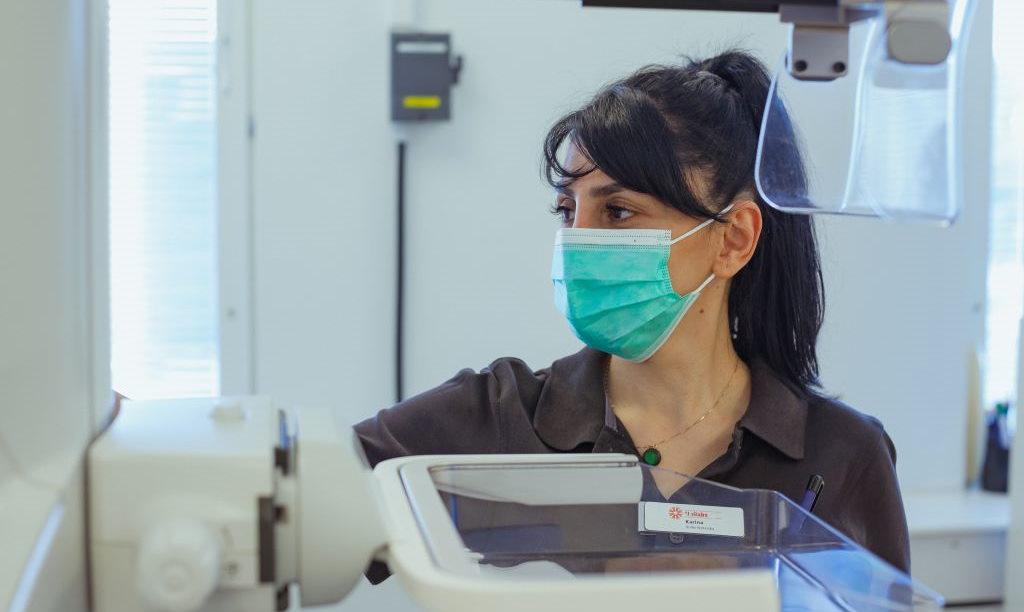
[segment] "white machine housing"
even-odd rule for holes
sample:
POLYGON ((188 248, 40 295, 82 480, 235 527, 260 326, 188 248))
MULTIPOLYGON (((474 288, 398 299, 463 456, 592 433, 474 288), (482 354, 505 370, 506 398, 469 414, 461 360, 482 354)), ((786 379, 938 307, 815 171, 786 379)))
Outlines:
POLYGON ((289 584, 297 583, 303 605, 334 603, 346 595, 360 578, 375 550, 385 541, 369 470, 349 428, 340 428, 328 410, 298 410, 294 420, 265 397, 129 402, 89 452, 90 549, 94 609, 100 612, 152 611, 261 612, 288 608, 289 584), (295 427, 302 427, 301 443, 296 441, 295 427))

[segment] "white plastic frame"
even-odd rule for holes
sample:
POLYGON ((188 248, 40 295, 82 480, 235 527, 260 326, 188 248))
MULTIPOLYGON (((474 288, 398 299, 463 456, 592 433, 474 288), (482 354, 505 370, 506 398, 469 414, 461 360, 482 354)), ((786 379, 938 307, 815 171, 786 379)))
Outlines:
POLYGON ((383 557, 416 601, 430 610, 453 612, 488 610, 499 612, 527 610, 561 612, 567 609, 586 609, 598 612, 668 605, 684 601, 694 609, 724 612, 738 610, 773 612, 780 610, 780 598, 772 571, 763 569, 696 572, 666 575, 655 574, 580 576, 570 579, 501 579, 481 573, 466 551, 454 525, 449 518, 430 473, 433 468, 467 465, 482 466, 514 465, 577 468, 581 466, 607 467, 636 465, 636 457, 616 454, 567 454, 556 456, 499 455, 425 456, 394 459, 377 464, 375 475, 386 501, 385 518, 390 544, 383 557))

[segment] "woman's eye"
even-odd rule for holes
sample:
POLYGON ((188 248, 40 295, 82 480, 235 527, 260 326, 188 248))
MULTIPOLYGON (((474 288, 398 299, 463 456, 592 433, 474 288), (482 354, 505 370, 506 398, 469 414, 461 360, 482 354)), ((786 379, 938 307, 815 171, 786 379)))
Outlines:
POLYGON ((608 205, 607 210, 612 220, 617 221, 623 221, 632 217, 635 213, 625 208, 614 205, 608 205))
POLYGON ((551 212, 556 216, 557 216, 562 223, 568 225, 572 224, 574 215, 574 210, 564 205, 559 204, 552 207, 551 212))

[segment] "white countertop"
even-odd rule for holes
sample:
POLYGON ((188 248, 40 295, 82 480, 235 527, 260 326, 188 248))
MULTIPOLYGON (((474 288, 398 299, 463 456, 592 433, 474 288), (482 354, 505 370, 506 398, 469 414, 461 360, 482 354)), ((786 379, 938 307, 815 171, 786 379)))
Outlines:
POLYGON ((996 493, 973 490, 938 490, 904 491, 903 498, 911 537, 957 533, 1006 532, 1010 518, 1010 500, 1008 494, 996 493))

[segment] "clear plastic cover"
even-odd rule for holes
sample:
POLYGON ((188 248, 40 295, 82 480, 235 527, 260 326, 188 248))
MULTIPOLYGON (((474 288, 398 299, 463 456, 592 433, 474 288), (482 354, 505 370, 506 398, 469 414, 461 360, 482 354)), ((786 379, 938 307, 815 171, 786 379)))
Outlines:
MULTIPOLYGON (((462 545, 448 550, 488 575, 509 578, 572 580, 579 576, 650 572, 739 571, 752 568, 770 571, 776 580, 783 610, 856 610, 860 611, 938 610, 943 598, 862 548, 779 493, 766 490, 742 490, 639 464, 622 464, 599 469, 548 464, 468 465, 431 468, 434 493, 409 496, 415 508, 437 503, 439 492, 446 522, 453 524, 462 545)), ((436 547, 430 552, 443 567, 445 552, 436 547)))
POLYGON ((790 74, 784 58, 773 79, 762 123, 755 173, 759 192, 770 205, 787 212, 840 214, 922 219, 950 224, 958 214, 961 167, 959 138, 962 61, 975 0, 957 0, 952 4, 950 27, 952 46, 946 61, 937 65, 906 64, 888 58, 884 17, 854 23, 850 30, 850 64, 847 76, 828 82, 798 80, 790 74))

